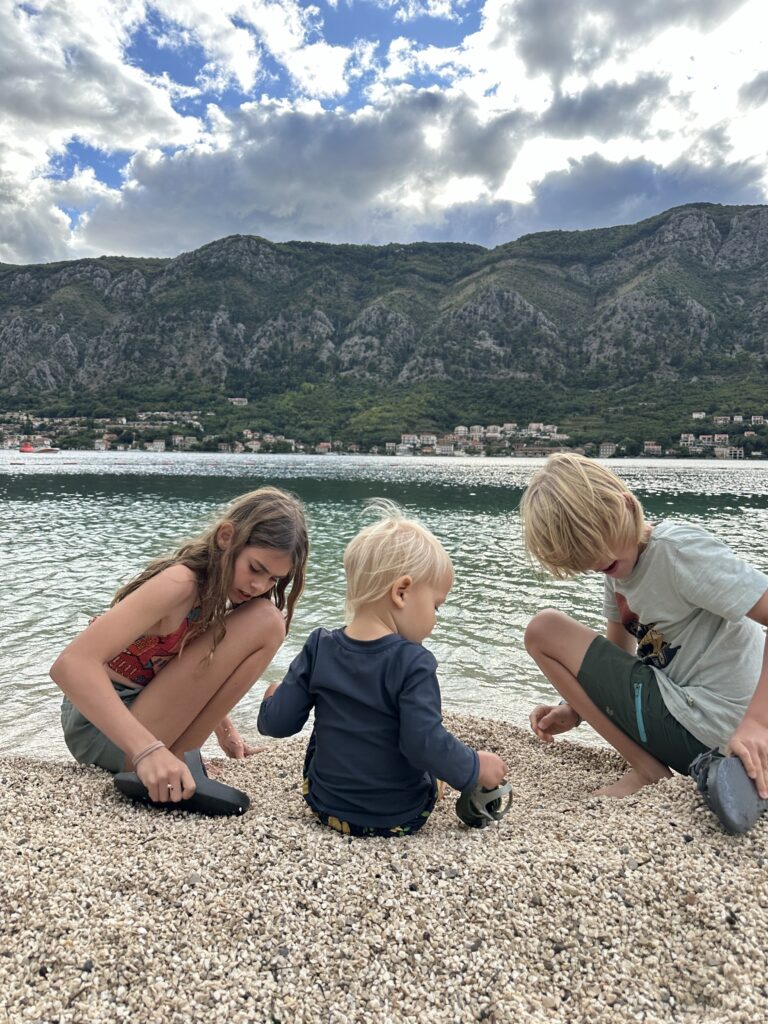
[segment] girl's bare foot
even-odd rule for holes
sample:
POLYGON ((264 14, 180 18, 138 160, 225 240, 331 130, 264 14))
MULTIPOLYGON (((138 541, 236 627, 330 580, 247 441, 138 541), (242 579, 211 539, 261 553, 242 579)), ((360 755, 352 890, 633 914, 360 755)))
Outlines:
POLYGON ((634 794, 647 785, 654 784, 665 778, 671 777, 671 772, 667 771, 664 775, 652 778, 642 775, 635 769, 630 769, 625 775, 612 784, 600 788, 594 791, 592 795, 597 796, 608 796, 616 798, 622 798, 634 794))

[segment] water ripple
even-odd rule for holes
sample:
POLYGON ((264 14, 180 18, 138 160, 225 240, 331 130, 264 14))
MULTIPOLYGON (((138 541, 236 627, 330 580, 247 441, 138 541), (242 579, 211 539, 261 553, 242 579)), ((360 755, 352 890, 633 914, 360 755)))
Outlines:
MULTIPOLYGON (((147 561, 206 524, 225 501, 267 481, 296 491, 307 505, 312 547, 306 593, 298 607, 291 633, 267 674, 267 680, 280 679, 311 629, 343 623, 344 578, 341 558, 346 543, 366 521, 362 508, 367 497, 389 496, 420 517, 445 543, 456 566, 456 583, 428 645, 438 658, 445 707, 524 722, 533 703, 552 697, 549 686, 524 652, 523 633, 529 618, 544 605, 560 608, 601 629, 601 579, 593 577, 553 582, 529 563, 523 551, 518 512, 520 496, 538 460, 246 456, 132 453, 68 453, 43 459, 0 451, 0 553, 5 571, 0 596, 0 640, 2 644, 0 750, 66 756, 58 724, 59 694, 46 672, 64 644, 109 604, 116 587, 139 571, 147 561)), ((768 571, 768 465, 644 461, 610 463, 641 497, 650 517, 680 517, 706 526, 760 568, 768 571)), ((264 683, 259 683, 237 711, 246 732, 253 732, 264 683)))

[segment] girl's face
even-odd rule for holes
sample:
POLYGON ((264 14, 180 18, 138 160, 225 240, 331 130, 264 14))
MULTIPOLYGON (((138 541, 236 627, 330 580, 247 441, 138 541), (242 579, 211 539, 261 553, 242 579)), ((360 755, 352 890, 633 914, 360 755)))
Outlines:
POLYGON ((270 548, 250 545, 243 548, 234 561, 232 585, 229 596, 232 604, 239 604, 269 592, 281 579, 290 575, 293 568, 293 561, 291 555, 285 552, 270 548))
POLYGON ((451 588, 454 579, 449 575, 436 583, 413 583, 404 594, 405 605, 398 612, 396 617, 398 633, 409 641, 420 644, 434 629, 439 607, 444 603, 451 588))

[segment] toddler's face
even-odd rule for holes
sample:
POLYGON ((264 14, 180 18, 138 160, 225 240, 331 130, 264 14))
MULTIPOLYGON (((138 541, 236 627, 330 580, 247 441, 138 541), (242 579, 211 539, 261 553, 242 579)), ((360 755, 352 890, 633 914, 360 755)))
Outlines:
POLYGON ((406 594, 405 606, 398 615, 398 632, 411 642, 420 643, 431 634, 434 628, 439 607, 444 603, 451 588, 453 580, 450 575, 435 583, 416 583, 409 588, 406 594))

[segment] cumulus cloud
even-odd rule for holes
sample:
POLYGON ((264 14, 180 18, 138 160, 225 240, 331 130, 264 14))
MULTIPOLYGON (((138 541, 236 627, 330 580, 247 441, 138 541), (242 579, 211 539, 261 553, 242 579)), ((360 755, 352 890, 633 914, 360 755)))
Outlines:
POLYGON ((244 93, 250 92, 263 78, 262 55, 267 54, 276 60, 291 77, 299 89, 313 96, 341 96, 348 90, 343 72, 352 52, 348 47, 335 45, 313 38, 319 29, 317 7, 303 5, 295 0, 218 0, 215 4, 207 0, 153 0, 153 5, 171 27, 167 44, 183 47, 195 42, 204 52, 208 60, 199 77, 202 86, 222 91, 233 82, 244 93))
POLYGON ((129 1, 108 4, 105 0, 71 0, 66 4, 24 6, 3 0, 0 16, 0 117, 3 137, 0 158, 0 259, 19 260, 53 259, 65 256, 69 242, 70 218, 59 208, 59 187, 47 178, 53 161, 65 153, 68 142, 75 137, 97 148, 113 151, 158 143, 180 145, 191 142, 199 132, 197 120, 180 115, 173 107, 167 83, 122 62, 121 53, 144 8, 129 1))
POLYGON ((764 71, 759 74, 749 82, 741 86, 739 90, 739 98, 742 103, 747 106, 760 106, 768 102, 768 71, 764 71))
POLYGON ((647 74, 639 77, 636 81, 625 84, 610 82, 605 85, 591 85, 574 95, 558 95, 539 121, 538 127, 541 131, 562 138, 579 138, 586 134, 602 140, 621 135, 643 135, 659 103, 668 93, 667 78, 653 74, 647 74))
POLYGON ((742 6, 747 0, 643 0, 637 3, 621 0, 538 0, 510 0, 501 6, 498 18, 498 46, 513 39, 531 73, 547 73, 558 86, 565 76, 573 72, 588 73, 615 52, 644 41, 660 31, 674 25, 689 25, 702 29, 710 28, 742 6))
POLYGON ((406 22, 425 17, 456 21, 461 19, 463 13, 470 4, 470 0, 373 0, 376 6, 392 12, 396 21, 401 22, 406 22))
POLYGON ((176 238, 180 248, 190 248, 218 235, 248 231, 277 239, 307 237, 335 241, 387 241, 384 226, 411 217, 413 208, 429 208, 451 174, 481 177, 490 190, 504 172, 514 152, 518 117, 513 114, 482 124, 471 104, 461 97, 450 99, 438 92, 426 91, 397 95, 385 109, 351 113, 298 110, 273 104, 253 104, 230 117, 228 132, 233 141, 226 149, 137 157, 128 168, 129 184, 120 196, 100 205, 85 221, 78 235, 80 243, 94 249, 109 243, 123 253, 167 252, 168 237, 176 238), (432 125, 441 135, 441 146, 431 146, 426 128, 432 125))
POLYGON ((553 227, 592 227, 636 219, 686 201, 764 202, 768 172, 759 107, 768 100, 768 81, 760 32, 764 0, 401 0, 346 0, 319 5, 289 0, 0 0, 0 260, 20 263, 110 252, 167 256, 231 233, 257 233, 271 238, 366 242, 452 239, 497 244, 524 232, 553 227), (383 30, 381 9, 389 14, 389 31, 383 30))

